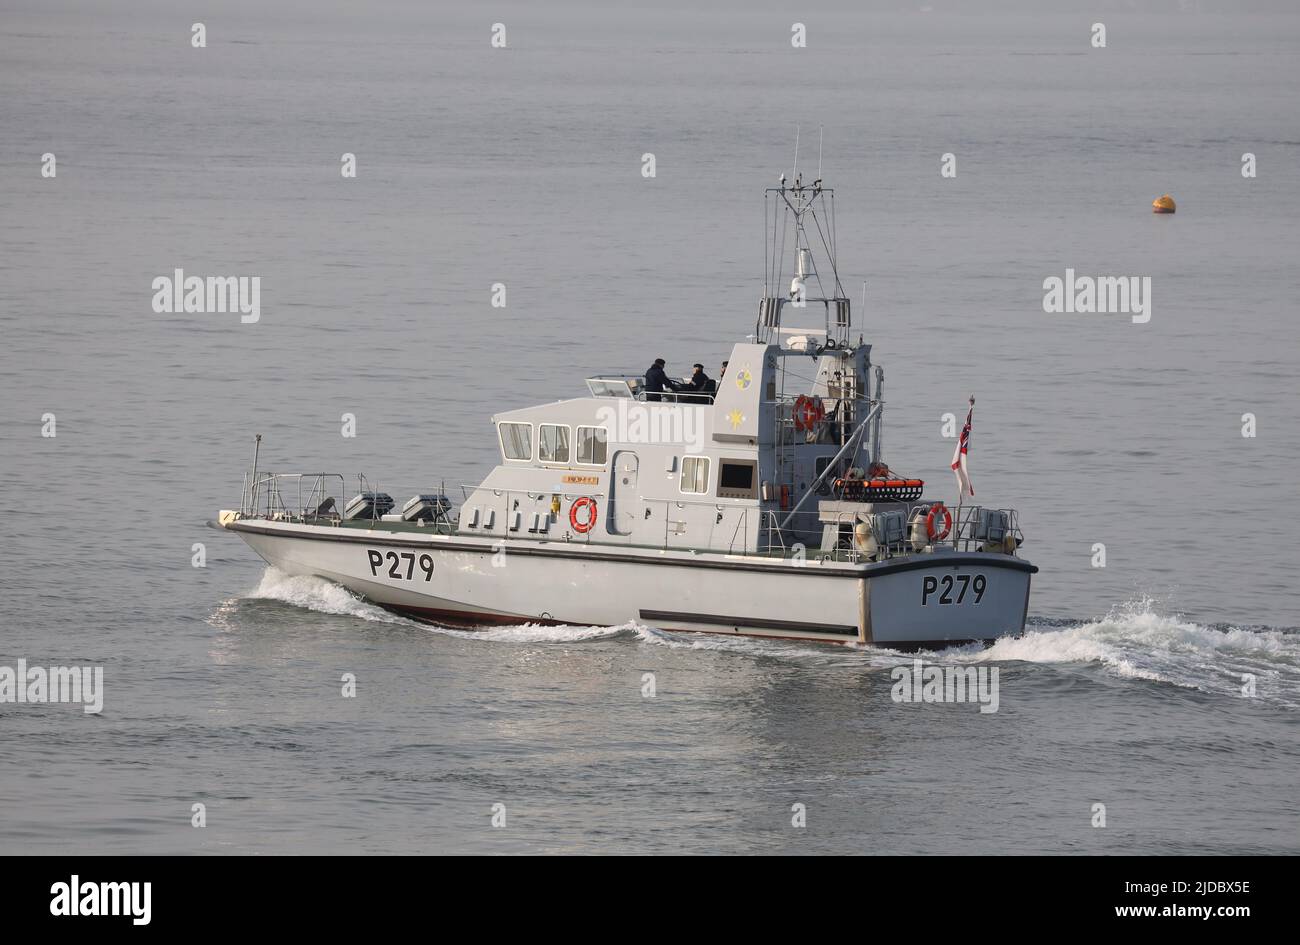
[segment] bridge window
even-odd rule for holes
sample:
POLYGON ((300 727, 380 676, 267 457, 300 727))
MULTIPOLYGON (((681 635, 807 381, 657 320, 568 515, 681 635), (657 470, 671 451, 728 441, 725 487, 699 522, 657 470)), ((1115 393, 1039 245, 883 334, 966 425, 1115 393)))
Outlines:
POLYGON ((570 457, 570 428, 566 425, 540 424, 539 429, 538 459, 542 462, 547 463, 568 464, 570 457))
POLYGON ((721 460, 717 495, 721 498, 751 499, 758 497, 757 482, 757 461, 721 460))
POLYGON ((607 461, 607 430, 603 427, 577 426, 577 445, 576 460, 578 464, 604 466, 607 461))
POLYGON ((499 435, 505 459, 519 461, 531 461, 532 457, 531 435, 533 426, 529 423, 509 422, 500 422, 499 427, 499 435))
POLYGON ((709 469, 710 461, 708 457, 687 456, 682 459, 682 470, 680 484, 680 492, 688 494, 706 494, 709 490, 709 469))

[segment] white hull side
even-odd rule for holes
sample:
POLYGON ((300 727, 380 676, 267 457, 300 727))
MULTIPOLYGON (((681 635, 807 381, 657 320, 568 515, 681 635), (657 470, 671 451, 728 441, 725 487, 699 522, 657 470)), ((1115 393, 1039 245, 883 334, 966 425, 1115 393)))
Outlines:
POLYGON ((483 541, 382 532, 240 522, 232 528, 266 561, 289 575, 312 575, 334 581, 380 605, 440 622, 467 625, 532 621, 576 625, 616 625, 633 622, 667 629, 897 646, 924 646, 1014 634, 1022 630, 1030 573, 1001 567, 992 555, 948 556, 935 564, 867 578, 863 567, 823 565, 811 560, 800 566, 774 559, 534 542, 508 544, 502 557, 483 541), (965 572, 986 574, 987 587, 982 600, 940 606, 934 593, 925 607, 919 603, 925 578, 965 572), (401 554, 431 556, 433 574, 427 575, 401 554), (371 552, 385 557, 375 568, 371 552))

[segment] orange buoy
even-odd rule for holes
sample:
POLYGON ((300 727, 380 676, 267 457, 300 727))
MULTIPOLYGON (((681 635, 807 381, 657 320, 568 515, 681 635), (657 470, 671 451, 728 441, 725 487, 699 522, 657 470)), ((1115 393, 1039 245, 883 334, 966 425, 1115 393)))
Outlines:
POLYGON ((1176 205, 1174 200, 1168 193, 1153 200, 1153 212, 1158 214, 1163 213, 1171 214, 1176 212, 1176 205))

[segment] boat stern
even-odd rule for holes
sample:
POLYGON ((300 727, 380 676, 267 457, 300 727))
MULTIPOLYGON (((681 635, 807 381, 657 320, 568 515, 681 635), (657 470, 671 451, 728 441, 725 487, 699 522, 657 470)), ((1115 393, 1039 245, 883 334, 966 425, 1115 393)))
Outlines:
POLYGON ((1038 569, 1025 559, 997 553, 936 552, 885 561, 868 567, 863 583, 862 634, 865 642, 894 648, 932 649, 978 641, 986 643, 1023 632, 1027 616, 1031 577, 1038 569))

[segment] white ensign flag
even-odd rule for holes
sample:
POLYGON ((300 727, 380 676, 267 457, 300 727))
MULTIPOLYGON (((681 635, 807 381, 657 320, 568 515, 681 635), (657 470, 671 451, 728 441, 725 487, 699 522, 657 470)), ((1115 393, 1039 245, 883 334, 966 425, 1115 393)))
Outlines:
POLYGON ((967 466, 967 457, 969 451, 974 398, 972 396, 965 424, 961 432, 958 445, 955 450, 951 466, 955 473, 958 484, 959 496, 966 494, 973 497, 975 494, 970 479, 967 466))

